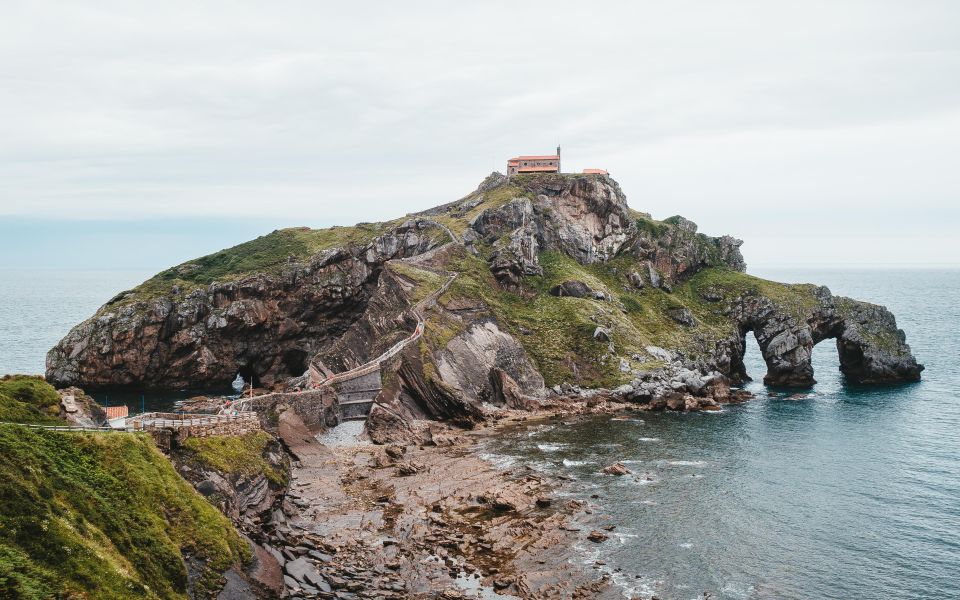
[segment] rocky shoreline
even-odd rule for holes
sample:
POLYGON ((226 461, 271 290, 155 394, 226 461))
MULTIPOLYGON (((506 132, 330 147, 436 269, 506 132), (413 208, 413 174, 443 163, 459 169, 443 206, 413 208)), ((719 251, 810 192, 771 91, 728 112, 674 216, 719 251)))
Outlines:
POLYGON ((291 598, 624 598, 623 594, 600 564, 584 565, 577 546, 603 543, 616 525, 599 512, 598 507, 582 500, 559 500, 555 494, 565 483, 523 466, 502 468, 481 457, 477 451, 485 439, 514 427, 593 414, 611 414, 637 410, 635 406, 607 400, 583 401, 535 412, 504 410, 486 424, 467 432, 432 423, 432 444, 380 445, 361 443, 330 447, 322 445, 291 410, 280 413, 277 433, 293 459, 287 491, 262 524, 262 547, 269 556, 267 587, 282 586, 291 598))
MULTIPOLYGON (((115 297, 48 352, 46 377, 60 386, 173 388, 225 386, 239 375, 252 386, 276 392, 251 401, 266 427, 274 431, 292 460, 282 491, 264 481, 186 474, 213 496, 257 547, 252 583, 232 576, 222 598, 247 597, 259 587, 303 598, 457 598, 479 588, 484 598, 622 598, 598 569, 574 567, 570 552, 577 543, 604 543, 606 526, 589 504, 554 502, 550 493, 562 484, 527 469, 499 469, 476 456, 476 442, 497 423, 559 415, 625 410, 714 411, 750 397, 736 386, 748 380, 744 360, 748 335, 754 335, 766 365, 766 385, 804 390, 814 384, 813 346, 832 339, 846 381, 874 385, 919 381, 922 371, 892 313, 882 306, 838 296, 820 285, 775 283, 748 275, 737 238, 701 234, 694 222, 676 215, 659 221, 629 207, 620 186, 608 176, 557 174, 505 177, 495 172, 465 198, 393 221, 322 230, 285 229, 172 268, 115 297), (313 438, 318 428, 365 416, 367 434, 377 445, 328 448, 313 438), (370 413, 346 414, 345 407, 359 404, 370 413)), ((613 464, 610 476, 628 475, 613 464)))

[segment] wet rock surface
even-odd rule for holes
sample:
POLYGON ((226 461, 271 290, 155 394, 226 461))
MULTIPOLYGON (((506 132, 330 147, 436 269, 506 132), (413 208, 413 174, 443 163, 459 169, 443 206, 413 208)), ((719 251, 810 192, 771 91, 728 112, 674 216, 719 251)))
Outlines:
POLYGON ((475 447, 479 433, 465 436, 452 431, 456 441, 443 446, 392 445, 328 448, 320 444, 290 411, 280 415, 279 434, 295 459, 288 493, 264 528, 269 541, 264 545, 282 566, 287 595, 304 598, 477 598, 478 589, 518 598, 620 598, 605 576, 571 563, 571 547, 578 542, 590 539, 592 512, 588 504, 577 502, 555 503, 551 498, 558 484, 524 467, 504 471, 476 457, 475 447), (415 471, 405 468, 416 463, 415 471))

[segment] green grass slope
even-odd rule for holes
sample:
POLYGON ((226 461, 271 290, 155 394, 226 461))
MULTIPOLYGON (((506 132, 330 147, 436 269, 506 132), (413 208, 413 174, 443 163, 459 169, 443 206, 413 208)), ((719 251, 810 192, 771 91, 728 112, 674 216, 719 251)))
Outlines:
POLYGON ((168 295, 174 286, 178 286, 182 294, 204 287, 215 281, 234 281, 258 273, 277 274, 290 262, 302 262, 321 251, 337 247, 366 244, 398 222, 393 221, 384 223, 363 223, 350 227, 335 227, 324 229, 312 229, 305 227, 281 229, 240 244, 162 271, 132 290, 122 292, 114 297, 106 306, 111 307, 168 295))
POLYGON ((59 417, 59 395, 54 388, 39 377, 24 375, 7 375, 0 378, 0 422, 51 424, 56 425, 65 423, 59 417))
POLYGON ((257 431, 238 436, 191 437, 186 439, 179 449, 183 459, 192 464, 214 470, 224 474, 236 474, 250 476, 264 475, 269 481, 278 485, 285 485, 289 475, 282 466, 274 466, 264 458, 264 453, 273 438, 270 434, 264 431, 257 431))
POLYGON ((248 558, 248 550, 227 519, 193 490, 176 472, 147 435, 61 433, 31 429, 17 425, 0 425, 0 598, 187 598, 188 576, 185 559, 195 566, 193 586, 197 597, 205 597, 220 587, 222 571, 248 558))

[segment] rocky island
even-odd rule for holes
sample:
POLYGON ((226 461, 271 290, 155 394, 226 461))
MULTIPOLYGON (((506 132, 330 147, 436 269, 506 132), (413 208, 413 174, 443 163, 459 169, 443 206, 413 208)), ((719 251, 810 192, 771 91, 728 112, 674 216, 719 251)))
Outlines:
POLYGON ((503 404, 503 388, 538 399, 560 385, 605 389, 632 402, 655 402, 669 391, 701 392, 710 381, 738 384, 746 378, 742 360, 747 333, 754 333, 767 365, 766 384, 777 386, 808 386, 814 382, 810 359, 813 346, 829 338, 836 341, 841 370, 850 381, 874 384, 919 380, 921 371, 891 313, 880 306, 832 295, 825 286, 780 284, 747 275, 737 238, 699 234, 696 224, 678 215, 661 221, 629 208, 619 185, 610 176, 544 174, 507 177, 494 173, 462 200, 394 221, 323 230, 287 229, 166 270, 133 290, 120 293, 86 321, 74 328, 47 356, 47 379, 55 384, 94 387, 224 387, 238 372, 268 388, 304 374, 312 360, 337 372, 362 364, 414 329, 410 308, 454 272, 457 278, 425 315, 424 339, 383 368, 397 381, 376 400, 409 412, 419 407, 438 419, 471 415, 470 406, 483 402, 503 404), (441 400, 448 414, 435 411, 430 398, 441 400))
MULTIPOLYGON (((833 295, 825 286, 780 284, 747 275, 738 238, 700 234, 696 224, 680 216, 659 220, 630 208, 617 182, 605 174, 492 175, 461 200, 388 222, 327 229, 285 229, 163 271, 134 289, 119 293, 90 318, 77 326, 47 355, 47 382, 83 398, 82 388, 225 389, 239 373, 257 389, 229 410, 257 411, 263 431, 224 435, 166 433, 158 439, 179 481, 146 436, 136 433, 138 457, 178 490, 180 511, 205 498, 233 523, 194 507, 184 529, 166 517, 175 535, 163 538, 168 582, 162 592, 150 591, 161 577, 154 571, 116 567, 145 597, 452 598, 621 598, 608 572, 571 560, 577 544, 603 544, 617 526, 587 500, 562 500, 553 493, 564 484, 525 466, 500 468, 478 456, 478 442, 493 429, 522 428, 539 421, 561 426, 576 415, 628 411, 710 411, 744 399, 746 335, 754 334, 767 366, 765 384, 793 389, 813 385, 812 347, 827 339, 835 340, 841 370, 849 382, 872 385, 917 381, 922 372, 892 314, 882 306, 833 295), (368 443, 337 446, 316 437, 348 419, 363 428, 368 443), (218 526, 224 531, 220 547, 189 541, 201 525, 205 541, 218 526), (180 547, 183 566, 168 559, 174 544, 180 547)), ((18 560, 55 583, 48 557, 18 538, 10 543, 18 560)), ((75 528, 88 547, 128 548, 131 540, 75 528)), ((170 501, 138 478, 139 501, 170 501)), ((633 477, 629 468, 618 462, 602 470, 611 477, 633 477)), ((84 572, 58 588, 77 591, 92 577, 84 572)), ((8 435, 2 441, 32 461, 21 441, 8 435)), ((222 409, 221 400, 199 400, 193 409, 222 409)), ((59 467, 69 480, 82 451, 59 467)), ((46 487, 31 480, 21 486, 36 498, 46 487)), ((53 433, 35 432, 36 444, 54 444, 53 433)), ((57 404, 51 387, 40 408, 57 404)), ((34 579, 12 580, 22 592, 34 579)), ((0 553, 0 592, 7 581, 0 553)))

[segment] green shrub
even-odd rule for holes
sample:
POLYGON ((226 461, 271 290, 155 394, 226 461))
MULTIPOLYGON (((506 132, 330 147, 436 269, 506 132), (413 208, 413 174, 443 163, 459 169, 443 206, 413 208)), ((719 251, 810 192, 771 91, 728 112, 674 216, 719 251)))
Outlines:
POLYGON ((181 446, 186 459, 224 473, 236 473, 246 475, 264 474, 270 481, 280 485, 285 484, 287 475, 283 468, 272 465, 262 456, 273 438, 268 432, 259 431, 237 436, 215 436, 199 438, 195 437, 187 438, 181 446))

